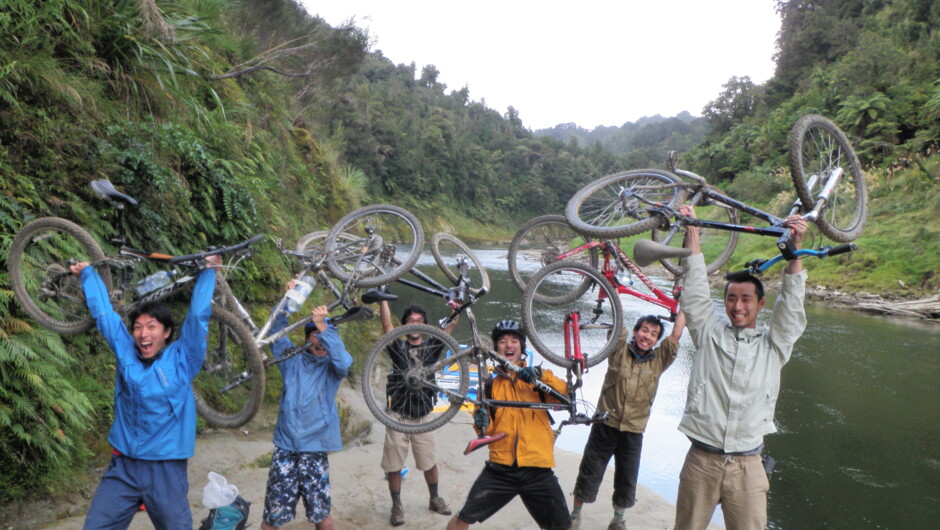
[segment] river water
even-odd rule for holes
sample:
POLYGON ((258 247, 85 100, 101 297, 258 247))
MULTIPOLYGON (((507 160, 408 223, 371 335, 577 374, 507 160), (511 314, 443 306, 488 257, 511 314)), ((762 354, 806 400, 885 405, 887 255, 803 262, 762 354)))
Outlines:
MULTIPOLYGON (((782 373, 782 388, 776 410, 777 433, 765 437, 765 452, 776 459, 768 505, 770 529, 836 528, 940 529, 940 326, 876 316, 807 303, 808 327, 782 373)), ((678 361, 663 375, 645 436, 639 481, 675 504, 679 472, 690 443, 676 428, 683 410, 694 348, 687 333, 683 334, 678 361)), ((475 249, 491 277, 492 291, 473 308, 482 332, 487 334, 497 320, 508 319, 520 320, 520 293, 509 279, 504 249, 475 249)), ((403 298, 392 305, 394 314, 410 303, 422 303, 435 321, 447 312, 441 300, 400 285, 391 290, 403 298)), ((581 454, 590 428, 568 426, 558 438, 557 448, 581 454)), ((621 296, 627 326, 644 314, 663 314, 661 309, 628 296, 621 296)), ((606 368, 606 361, 591 369, 584 377, 583 399, 596 403, 606 368)), ((419 262, 420 269, 442 279, 429 252, 419 262)), ((471 336, 465 321, 453 333, 458 340, 471 336)), ((667 288, 672 282, 665 278, 656 281, 667 288)), ((719 507, 713 521, 723 524, 719 507)), ((598 506, 609 506, 609 499, 598 499, 598 506)), ((556 376, 565 372, 554 366, 556 376)), ((562 485, 569 492, 573 483, 562 485)), ((724 313, 718 302, 715 310, 724 313)))

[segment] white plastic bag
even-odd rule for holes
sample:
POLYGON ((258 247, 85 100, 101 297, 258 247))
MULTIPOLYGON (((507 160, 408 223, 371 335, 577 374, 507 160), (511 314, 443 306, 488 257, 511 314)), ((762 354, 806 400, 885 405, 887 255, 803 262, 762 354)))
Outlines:
POLYGON ((237 486, 228 483, 225 477, 214 472, 208 472, 209 483, 204 487, 203 494, 203 504, 205 508, 213 509, 228 505, 235 501, 238 494, 237 486))

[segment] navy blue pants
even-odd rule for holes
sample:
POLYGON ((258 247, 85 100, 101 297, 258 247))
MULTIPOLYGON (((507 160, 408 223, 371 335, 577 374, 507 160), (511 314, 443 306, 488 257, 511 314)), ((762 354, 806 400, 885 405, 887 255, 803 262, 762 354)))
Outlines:
POLYGON ((574 490, 574 495, 586 503, 595 503, 598 490, 611 457, 615 459, 614 491, 612 500, 614 507, 629 508, 635 504, 638 475, 643 437, 643 433, 624 432, 597 422, 592 427, 584 452, 574 490))
POLYGON ((120 455, 113 455, 109 466, 99 484, 84 523, 84 529, 127 529, 142 503, 156 530, 192 529, 192 516, 187 496, 189 488, 186 459, 154 461, 139 460, 120 455))

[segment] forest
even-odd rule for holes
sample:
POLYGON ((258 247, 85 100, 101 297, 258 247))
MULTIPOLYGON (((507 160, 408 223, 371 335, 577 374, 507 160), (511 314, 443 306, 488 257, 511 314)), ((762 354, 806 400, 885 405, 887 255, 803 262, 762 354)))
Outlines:
POLYGON ((14 300, 7 272, 7 256, 14 234, 26 222, 41 216, 67 217, 89 230, 105 246, 114 233, 111 215, 89 189, 90 180, 105 178, 141 203, 129 220, 129 239, 140 247, 182 254, 264 233, 270 237, 244 271, 248 299, 264 300, 264 290, 287 280, 291 268, 272 243, 277 237, 292 242, 305 233, 324 228, 354 207, 382 201, 416 211, 429 233, 448 229, 463 237, 508 240, 517 227, 535 215, 560 212, 575 190, 600 176, 627 169, 664 166, 667 150, 680 150, 683 165, 740 199, 765 204, 792 190, 786 174, 786 138, 791 125, 806 112, 827 115, 849 134, 868 174, 870 225, 843 285, 912 297, 940 288, 940 3, 932 0, 777 0, 780 21, 774 78, 760 85, 745 77, 730 78, 709 104, 674 117, 651 116, 631 123, 589 131, 570 123, 532 132, 511 106, 504 113, 485 106, 485 95, 444 86, 434 65, 396 64, 371 49, 372 36, 353 24, 332 27, 291 0, 114 0, 5 0, 0 6, 0 420, 0 468, 9 471, 0 487, 0 503, 68 489, 108 444, 101 436, 109 424, 114 372, 97 336, 60 337, 30 322, 14 300), (901 232, 917 244, 897 245, 901 232))

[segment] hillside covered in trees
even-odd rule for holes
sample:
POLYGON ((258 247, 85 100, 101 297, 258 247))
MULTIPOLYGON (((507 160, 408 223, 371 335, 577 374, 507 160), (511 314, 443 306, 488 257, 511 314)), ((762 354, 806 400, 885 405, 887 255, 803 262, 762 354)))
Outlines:
MULTIPOLYGON (((57 215, 80 223, 105 244, 114 233, 110 213, 91 192, 88 182, 104 177, 142 203, 129 217, 130 239, 139 247, 182 253, 263 233, 292 242, 300 235, 323 227, 354 207, 371 202, 390 202, 414 210, 432 231, 443 226, 468 225, 506 235, 533 215, 560 211, 576 189, 601 175, 642 166, 661 166, 667 149, 682 151, 682 164, 745 200, 766 201, 789 188, 786 175, 786 134, 796 118, 811 111, 831 117, 850 135, 871 177, 872 218, 898 223, 866 236, 869 249, 888 249, 900 231, 921 242, 915 252, 896 256, 897 266, 864 279, 886 285, 894 278, 936 289, 939 248, 935 220, 940 214, 938 152, 940 137, 940 3, 929 0, 817 0, 776 2, 782 20, 774 78, 762 85, 732 77, 701 115, 655 116, 615 128, 587 131, 572 123, 533 133, 511 107, 504 114, 483 104, 486 95, 443 86, 436 68, 393 63, 370 48, 371 36, 356 26, 331 27, 290 0, 180 0, 170 3, 147 0, 6 0, 0 7, 0 419, 0 467, 9 472, 0 488, 0 502, 65 487, 106 443, 99 437, 109 423, 113 370, 95 337, 60 338, 27 320, 12 297, 5 261, 14 233, 36 216, 57 215)), ((286 280, 290 267, 269 241, 247 266, 245 281, 257 294, 286 280)), ((883 259, 873 251, 860 252, 855 269, 868 274, 883 259)))

